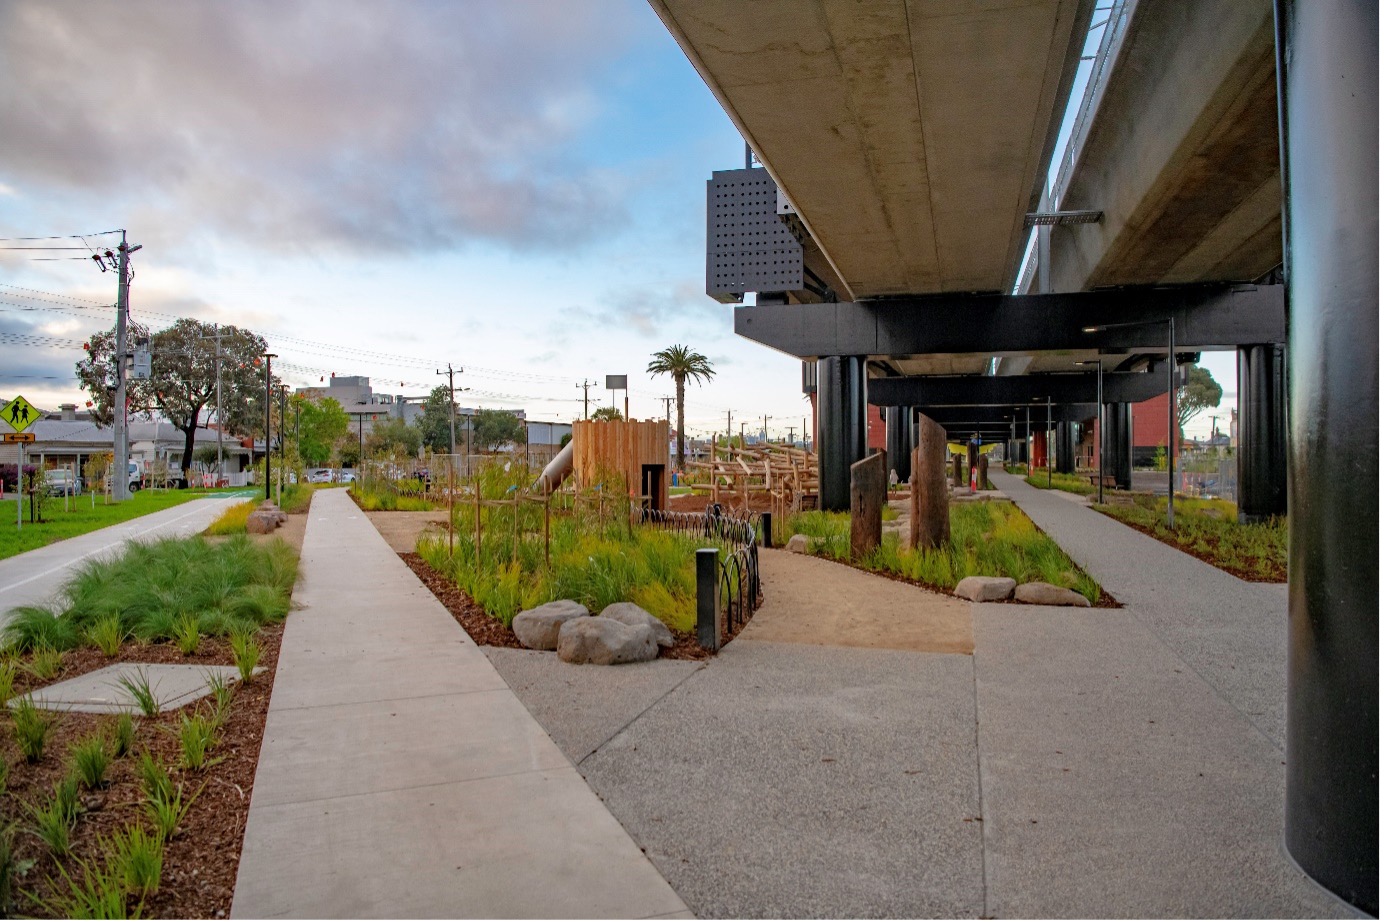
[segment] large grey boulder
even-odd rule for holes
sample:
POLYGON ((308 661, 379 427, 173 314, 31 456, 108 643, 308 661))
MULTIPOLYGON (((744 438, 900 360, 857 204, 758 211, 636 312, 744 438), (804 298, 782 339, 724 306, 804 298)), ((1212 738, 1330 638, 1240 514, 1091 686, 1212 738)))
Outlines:
POLYGON ((795 553, 804 554, 809 553, 809 540, 807 536, 800 534, 794 534, 787 542, 785 546, 786 550, 795 553))
POLYGON ((671 647, 675 645, 675 637, 666 624, 634 603, 626 602, 617 602, 607 606, 597 617, 610 618, 632 627, 647 626, 651 630, 658 645, 662 647, 671 647))
POLYGON ((658 645, 651 628, 646 625, 633 627, 611 618, 596 617, 571 619, 560 627, 557 649, 559 658, 568 663, 610 665, 651 660, 657 657, 658 645))
POLYGON ((559 633, 562 626, 573 619, 586 617, 590 614, 585 606, 573 600, 557 600, 520 613, 512 619, 511 627, 521 644, 530 649, 551 651, 557 649, 559 633))
POLYGON ((976 602, 998 601, 1008 599, 1015 590, 1017 581, 1006 577, 970 576, 961 580, 954 589, 954 595, 976 602))
POLYGON ((1016 601, 1032 604, 1060 606, 1091 607, 1090 601, 1084 596, 1074 591, 1043 582, 1030 582, 1018 586, 1014 591, 1014 597, 1016 601))

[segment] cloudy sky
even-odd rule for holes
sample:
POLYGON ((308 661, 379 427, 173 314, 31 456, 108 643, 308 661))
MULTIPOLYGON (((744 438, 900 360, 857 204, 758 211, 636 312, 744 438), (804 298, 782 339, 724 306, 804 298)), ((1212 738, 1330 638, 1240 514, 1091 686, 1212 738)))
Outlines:
POLYGON ((661 416, 671 385, 643 374, 651 352, 677 342, 709 355, 719 373, 713 383, 689 392, 688 427, 694 434, 770 415, 769 432, 781 435, 808 415, 796 361, 733 336, 729 309, 704 296, 704 184, 711 172, 743 164, 742 140, 644 0, 478 3, 255 2, 189 3, 125 1, 114 7, 67 0, 0 0, 0 238, 85 235, 62 240, 0 242, 0 396, 21 392, 42 406, 83 399, 72 373, 84 336, 114 323, 115 274, 102 274, 88 256, 119 241, 100 232, 124 227, 140 245, 131 300, 133 317, 158 329, 179 315, 247 326, 267 336, 290 385, 316 384, 322 376, 364 374, 384 393, 422 394, 441 380, 434 373, 449 361, 463 368, 461 404, 526 408, 532 418, 565 420, 580 412, 580 382, 627 372, 634 416, 661 416), (36 244, 74 247, 67 250, 15 249, 36 244))

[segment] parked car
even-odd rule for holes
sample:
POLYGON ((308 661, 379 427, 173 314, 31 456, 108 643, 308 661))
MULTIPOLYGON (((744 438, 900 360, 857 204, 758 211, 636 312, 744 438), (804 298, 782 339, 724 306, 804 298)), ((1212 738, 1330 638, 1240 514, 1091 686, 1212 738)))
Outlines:
POLYGON ((140 470, 137 462, 132 461, 128 463, 128 488, 131 493, 137 492, 143 486, 143 476, 140 470))
POLYGON ((328 483, 332 482, 332 471, 329 469, 315 470, 308 473, 305 478, 307 483, 328 483))
POLYGON ((44 472, 45 489, 48 495, 55 496, 61 496, 66 494, 79 495, 82 491, 82 479, 69 469, 52 469, 44 472))

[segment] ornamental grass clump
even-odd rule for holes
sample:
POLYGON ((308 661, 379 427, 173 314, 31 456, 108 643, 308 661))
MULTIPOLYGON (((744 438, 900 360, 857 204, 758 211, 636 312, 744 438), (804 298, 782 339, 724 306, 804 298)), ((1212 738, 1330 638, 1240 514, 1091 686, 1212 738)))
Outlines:
POLYGON ((143 909, 142 903, 130 910, 121 872, 114 854, 107 850, 100 861, 78 859, 73 863, 80 876, 79 880, 74 878, 63 865, 59 864, 58 869, 61 882, 48 878, 49 889, 56 894, 46 899, 31 893, 27 895, 51 917, 77 919, 124 919, 139 918, 143 909))
POLYGON ((94 621, 86 630, 85 638, 88 643, 95 647, 108 657, 114 657, 119 651, 126 637, 126 633, 121 625, 119 617, 114 615, 108 615, 94 621))
POLYGON ((189 716, 184 714, 177 730, 177 734, 182 752, 182 763, 185 768, 192 770, 200 770, 210 764, 207 757, 216 742, 217 725, 214 718, 199 713, 189 716))
POLYGON ((98 733, 87 737, 73 746, 71 752, 72 765, 75 775, 90 791, 104 786, 106 773, 111 761, 109 745, 104 735, 98 733))
POLYGON ((61 667, 63 655, 62 651, 46 646, 41 646, 33 650, 28 669, 37 679, 44 681, 50 680, 56 676, 61 667))
POLYGON ((146 750, 141 753, 136 772, 140 780, 141 786, 146 798, 151 801, 170 799, 173 793, 173 782, 167 767, 146 750))
POLYGON ((114 721, 112 736, 112 754, 115 759, 123 758, 132 751, 136 729, 133 717, 129 712, 121 712, 114 721))
POLYGON ((23 652, 44 648, 61 651, 94 641, 92 631, 115 635, 108 619, 115 620, 122 638, 133 637, 148 643, 181 638, 190 643, 189 618, 197 623, 199 633, 218 636, 227 632, 228 626, 247 624, 257 627, 281 620, 289 610, 291 591, 297 576, 297 558, 291 547, 276 539, 260 545, 243 535, 212 543, 200 537, 163 539, 129 543, 118 556, 86 560, 62 588, 62 607, 25 606, 13 610, 4 629, 4 643, 23 652))
POLYGON ((121 674, 117 681, 117 685, 127 693, 135 704, 146 717, 155 717, 159 711, 159 703, 151 687, 148 676, 143 668, 137 668, 133 674, 121 674))
POLYGON ((173 639, 175 644, 184 656, 190 656, 195 655, 200 645, 201 635, 197 617, 188 613, 180 614, 175 620, 173 627, 173 639))
POLYGON ((245 534, 248 518, 258 505, 254 500, 235 504, 223 511, 206 529, 205 534, 212 536, 241 535, 245 534))
POLYGON ((161 836, 148 834, 142 826, 134 825, 116 834, 105 847, 114 856, 114 865, 127 895, 143 900, 158 891, 162 873, 164 840, 161 836))
POLYGON ((46 712, 42 711, 35 706, 31 698, 25 696, 12 710, 12 721, 15 738, 21 752, 28 763, 36 763, 42 759, 48 734, 56 720, 46 712))
POLYGON ((75 825, 78 813, 78 788, 76 778, 70 775, 55 783, 52 795, 42 801, 26 805, 26 809, 33 824, 32 830, 48 847, 55 856, 62 857, 69 853, 71 845, 71 831, 75 825))
POLYGON ((185 801, 183 795, 183 787, 180 783, 174 790, 170 784, 169 789, 157 789, 155 793, 146 798, 145 809, 159 837, 166 842, 176 837, 185 818, 193 803, 201 792, 201 788, 185 801))
POLYGON ((261 648, 257 641, 249 633, 237 633, 230 636, 230 642, 236 666, 242 681, 248 684, 253 680, 254 671, 258 664, 261 654, 261 648))
POLYGON ((207 685, 213 700, 213 721, 218 729, 224 726, 229 716, 230 705, 233 697, 233 690, 224 676, 218 673, 209 671, 206 675, 207 685))
POLYGON ((0 662, 0 706, 4 706, 13 695, 13 688, 17 673, 17 664, 11 660, 0 662))

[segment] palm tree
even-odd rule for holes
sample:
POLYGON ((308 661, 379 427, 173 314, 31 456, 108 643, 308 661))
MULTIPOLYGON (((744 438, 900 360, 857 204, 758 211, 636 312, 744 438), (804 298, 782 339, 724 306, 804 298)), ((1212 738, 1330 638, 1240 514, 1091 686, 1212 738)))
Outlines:
POLYGON ((684 468, 684 403, 685 383, 689 378, 696 382, 708 381, 716 374, 705 356, 682 345, 673 345, 652 355, 647 371, 650 375, 667 374, 674 379, 677 411, 677 466, 680 471, 684 468))

